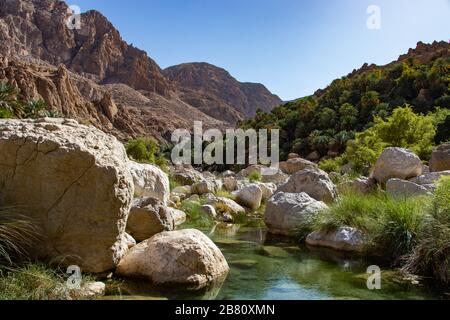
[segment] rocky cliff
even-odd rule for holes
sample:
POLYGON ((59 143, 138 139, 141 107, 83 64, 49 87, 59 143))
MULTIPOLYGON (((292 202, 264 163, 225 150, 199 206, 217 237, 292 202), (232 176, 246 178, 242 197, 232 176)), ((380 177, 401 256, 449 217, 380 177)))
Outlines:
POLYGON ((205 127, 222 128, 254 113, 256 108, 269 109, 281 101, 265 89, 262 85, 240 84, 228 74, 217 83, 210 85, 211 75, 206 74, 201 87, 190 90, 191 79, 182 80, 179 75, 172 80, 145 52, 126 43, 111 23, 99 12, 91 11, 81 14, 81 29, 67 28, 66 23, 71 14, 65 2, 50 0, 0 0, 0 81, 8 81, 19 87, 24 99, 43 99, 51 108, 65 116, 88 122, 123 139, 145 135, 152 135, 161 140, 174 128, 191 128, 194 120, 204 121, 205 127))
POLYGON ((174 83, 178 89, 183 100, 192 105, 198 108, 207 114, 216 117, 221 113, 225 113, 228 117, 226 121, 234 122, 241 119, 251 117, 255 115, 258 108, 267 112, 282 103, 281 99, 277 96, 269 92, 266 87, 260 84, 250 83, 242 83, 238 81, 225 70, 210 64, 204 63, 188 63, 171 67, 164 70, 164 75, 174 83))

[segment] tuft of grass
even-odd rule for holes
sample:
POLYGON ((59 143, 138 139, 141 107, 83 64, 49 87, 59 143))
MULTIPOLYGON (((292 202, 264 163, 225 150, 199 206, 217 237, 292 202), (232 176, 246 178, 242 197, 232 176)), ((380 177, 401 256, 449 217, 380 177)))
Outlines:
POLYGON ((434 199, 427 216, 419 233, 417 244, 409 255, 405 259, 404 271, 416 274, 434 277, 444 283, 450 284, 450 178, 446 177, 441 179, 438 183, 434 199))
POLYGON ((371 195, 363 195, 355 193, 346 193, 338 202, 327 209, 320 213, 315 222, 315 228, 321 230, 328 231, 332 231, 344 226, 354 227, 364 232, 368 237, 367 253, 373 255, 381 256, 389 260, 396 262, 404 255, 411 251, 416 243, 419 231, 424 220, 426 209, 429 205, 430 199, 426 197, 422 197, 399 200, 389 197, 382 193, 375 193, 371 195))
POLYGON ((0 269, 0 300, 66 300, 70 299, 70 294, 69 290, 65 285, 65 280, 62 275, 62 274, 43 265, 39 264, 30 264, 16 269, 0 269))
POLYGON ((182 185, 176 181, 171 174, 170 176, 169 174, 169 187, 172 192, 175 188, 176 188, 182 185))
POLYGON ((21 214, 18 208, 10 207, 0 208, 0 265, 5 263, 11 265, 13 264, 14 260, 26 257, 26 250, 37 240, 38 230, 29 218, 21 214))
POLYGON ((232 193, 222 189, 222 190, 217 191, 215 195, 218 197, 226 198, 230 199, 234 201, 236 200, 236 196, 232 194, 232 193))
POLYGON ((214 222, 211 217, 209 217, 202 212, 201 209, 203 203, 199 202, 187 200, 183 202, 181 206, 181 210, 184 211, 191 222, 195 222, 196 225, 200 227, 208 227, 214 224, 214 222))
POLYGON ((253 172, 252 171, 248 177, 249 181, 253 183, 257 182, 261 182, 262 180, 262 174, 260 172, 254 171, 253 172))

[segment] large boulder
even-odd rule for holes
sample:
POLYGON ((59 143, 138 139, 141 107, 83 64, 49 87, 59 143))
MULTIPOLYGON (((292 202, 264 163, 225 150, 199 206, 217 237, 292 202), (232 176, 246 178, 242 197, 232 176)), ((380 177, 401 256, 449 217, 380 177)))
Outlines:
POLYGON ((433 152, 432 155, 430 162, 430 169, 432 172, 436 172, 450 170, 450 143, 446 143, 437 147, 433 152))
POLYGON ((289 178, 289 175, 283 172, 279 169, 271 168, 271 171, 275 171, 268 174, 262 175, 262 182, 265 183, 273 183, 277 185, 278 186, 283 184, 287 182, 289 178))
POLYGON ((361 252, 366 244, 366 240, 364 234, 359 230, 354 228, 348 227, 341 227, 336 230, 332 231, 316 231, 308 235, 306 239, 306 243, 311 246, 324 247, 340 251, 353 252, 361 252))
POLYGON ((86 272, 100 273, 114 268, 118 261, 128 248, 124 231, 134 192, 133 180, 127 164, 128 160, 124 147, 112 136, 108 135, 93 127, 81 125, 74 120, 56 119, 42 119, 37 120, 0 120, 0 203, 4 206, 23 208, 22 213, 30 217, 40 229, 40 242, 31 248, 30 254, 39 258, 57 259, 66 258, 62 263, 79 265, 86 272))
POLYGON ((390 178, 407 179, 419 176, 422 174, 423 166, 419 157, 409 150, 401 148, 396 148, 392 147, 390 148, 386 148, 376 162, 372 177, 381 183, 386 183, 390 178))
POLYGON ((261 189, 262 193, 262 200, 265 201, 266 201, 276 192, 277 188, 276 184, 272 183, 256 183, 257 186, 261 189))
POLYGON ((302 158, 293 158, 285 162, 281 162, 278 167, 282 170, 281 171, 287 174, 293 174, 299 171, 301 171, 307 169, 317 169, 318 167, 316 164, 310 161, 306 160, 302 158))
POLYGON ((155 198, 140 198, 134 200, 128 219, 127 226, 127 231, 132 237, 138 241, 142 241, 147 239, 160 232, 174 230, 175 226, 175 221, 171 210, 167 207, 159 200, 155 198))
POLYGON ((246 186, 237 192, 236 197, 236 202, 244 206, 253 210, 255 210, 259 208, 261 204, 263 193, 260 187, 256 184, 251 184, 246 186))
POLYGON ((169 178, 161 169, 153 165, 147 164, 143 164, 137 163, 133 161, 129 161, 128 164, 129 167, 134 180, 135 194, 136 197, 151 197, 156 198, 166 204, 170 194, 169 178))
POLYGON ((244 208, 237 203, 233 200, 228 198, 222 197, 216 197, 216 198, 210 201, 208 201, 208 204, 211 204, 220 215, 228 214, 233 216, 244 213, 246 212, 245 208, 244 208))
POLYGON ((215 193, 221 188, 221 184, 217 181, 203 180, 192 185, 191 190, 193 194, 201 195, 209 193, 215 193))
POLYGON ((403 198, 414 197, 419 196, 432 195, 431 191, 432 191, 434 185, 423 186, 409 181, 398 179, 389 179, 386 184, 386 190, 387 194, 393 197, 398 198, 403 198))
POLYGON ((334 201, 337 197, 337 191, 336 187, 329 177, 327 173, 319 169, 315 170, 308 169, 300 171, 291 176, 288 182, 280 187, 278 191, 289 193, 300 193, 304 192, 316 200, 325 202, 330 203, 334 201))
POLYGON ((305 193, 289 193, 279 192, 269 199, 265 212, 264 219, 270 233, 291 236, 295 236, 299 230, 306 230, 312 227, 316 215, 321 211, 327 208, 326 204, 320 201, 315 200, 305 193))
POLYGON ((222 278, 229 272, 229 267, 222 253, 212 241, 200 231, 188 229, 179 231, 165 232, 156 235, 132 248, 120 262, 116 270, 117 274, 125 277, 144 278, 155 284, 164 285, 183 285, 196 288, 203 287, 215 280, 222 278))

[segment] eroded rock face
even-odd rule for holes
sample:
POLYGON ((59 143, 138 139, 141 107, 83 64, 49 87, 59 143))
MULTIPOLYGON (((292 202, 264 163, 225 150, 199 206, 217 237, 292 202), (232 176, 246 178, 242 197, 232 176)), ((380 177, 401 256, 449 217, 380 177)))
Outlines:
POLYGON ((175 226, 175 221, 170 210, 159 200, 155 198, 140 198, 134 200, 128 219, 126 231, 135 239, 139 241, 145 240, 160 232, 174 230, 175 226))
POLYGON ((433 151, 432 156, 430 163, 430 169, 432 172, 436 172, 450 170, 450 143, 446 143, 438 147, 433 151))
POLYGON ((151 238, 139 244, 130 250, 120 262, 116 270, 117 274, 127 277, 145 278, 155 284, 168 285, 182 285, 198 287, 203 287, 215 280, 225 276, 229 271, 228 265, 222 253, 212 241, 200 231, 191 229, 177 231, 165 232, 158 234, 151 238))
POLYGON ((313 198, 319 201, 323 201, 327 203, 333 202, 337 197, 337 190, 334 184, 329 177, 327 173, 321 170, 317 169, 316 170, 306 169, 307 170, 300 171, 291 176, 291 177, 287 183, 281 186, 278 190, 283 192, 292 193, 300 193, 304 192, 313 198))
POLYGON ((419 157, 409 150, 401 148, 386 148, 377 161, 372 175, 379 183, 386 183, 390 178, 407 179, 419 176, 422 174, 423 166, 419 157))
POLYGON ((340 251, 355 252, 362 252, 366 243, 364 235, 361 231, 354 228, 348 227, 342 227, 336 230, 328 232, 320 231, 316 231, 308 235, 306 239, 306 243, 311 246, 325 247, 340 251))
POLYGON ((315 216, 322 210, 326 209, 327 207, 325 203, 315 200, 305 193, 289 193, 279 192, 269 199, 266 209, 264 219, 270 233, 291 236, 295 236, 299 230, 311 228, 315 216))
POLYGON ((65 263, 79 265, 86 272, 101 272, 112 269, 128 248, 124 235, 126 222, 134 192, 133 180, 127 165, 128 160, 123 146, 117 139, 94 128, 80 125, 75 120, 53 119, 39 120, 0 120, 0 203, 4 206, 19 206, 25 208, 25 213, 41 228, 42 243, 33 247, 31 253, 40 258, 59 258, 63 256, 69 257, 65 263))
POLYGON ((166 205, 170 194, 169 178, 161 169, 155 166, 148 164, 143 164, 137 163, 133 161, 129 161, 128 164, 131 173, 133 177, 135 189, 135 197, 152 197, 158 199, 166 205))

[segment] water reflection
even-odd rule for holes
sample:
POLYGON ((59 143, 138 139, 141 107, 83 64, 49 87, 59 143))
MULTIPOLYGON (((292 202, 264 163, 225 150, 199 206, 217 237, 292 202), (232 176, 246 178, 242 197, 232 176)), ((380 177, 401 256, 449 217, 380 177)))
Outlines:
MULTIPOLYGON (((326 249, 309 248, 305 246, 299 246, 291 240, 268 235, 262 222, 255 220, 246 225, 235 225, 219 224, 201 230, 209 236, 223 252, 230 266, 230 272, 226 279, 222 279, 209 287, 198 291, 174 289, 160 289, 151 288, 146 282, 126 282, 121 288, 122 295, 143 298, 196 299, 284 299, 288 300, 329 299, 434 299, 443 297, 442 290, 427 286, 418 287, 399 281, 394 272, 390 270, 383 271, 382 290, 372 291, 368 290, 366 285, 367 277, 366 270, 369 263, 360 258, 351 257, 326 249)), ((187 224, 186 228, 196 227, 187 224)))

